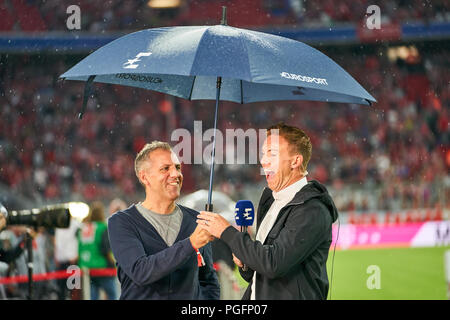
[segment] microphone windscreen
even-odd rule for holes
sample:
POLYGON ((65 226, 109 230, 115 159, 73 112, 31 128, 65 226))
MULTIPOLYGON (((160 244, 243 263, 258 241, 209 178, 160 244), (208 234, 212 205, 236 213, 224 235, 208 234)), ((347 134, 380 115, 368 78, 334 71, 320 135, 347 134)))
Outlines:
POLYGON ((253 224, 254 220, 255 213, 254 212, 254 207, 251 201, 247 200, 240 200, 236 203, 235 210, 235 220, 237 225, 240 226, 250 226, 253 224))

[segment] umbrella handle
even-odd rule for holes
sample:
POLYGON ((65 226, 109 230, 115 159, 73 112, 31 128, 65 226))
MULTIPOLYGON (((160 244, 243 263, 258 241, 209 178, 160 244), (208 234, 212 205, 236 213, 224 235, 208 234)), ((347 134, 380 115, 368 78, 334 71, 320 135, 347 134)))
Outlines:
POLYGON ((208 201, 205 207, 205 211, 207 211, 212 212, 213 208, 212 201, 212 197, 213 179, 214 175, 215 153, 216 135, 217 127, 218 111, 220 96, 221 85, 222 79, 221 77, 217 77, 216 90, 216 103, 215 108, 214 125, 213 144, 211 156, 210 180, 208 195, 208 201))
POLYGON ((97 77, 94 75, 90 75, 85 85, 83 101, 81 110, 78 116, 79 119, 81 120, 84 114, 86 108, 87 102, 91 93, 92 83, 95 77, 97 77))

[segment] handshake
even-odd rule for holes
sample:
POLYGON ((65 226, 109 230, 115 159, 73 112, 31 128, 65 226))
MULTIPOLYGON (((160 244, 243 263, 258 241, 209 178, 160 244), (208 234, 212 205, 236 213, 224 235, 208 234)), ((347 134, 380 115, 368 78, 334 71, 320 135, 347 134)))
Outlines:
MULTIPOLYGON (((194 248, 200 248, 216 238, 220 238, 223 231, 231 225, 227 220, 220 215, 216 213, 201 211, 197 218, 197 226, 190 238, 191 243, 194 248)), ((239 267, 243 268, 243 263, 233 255, 233 260, 239 267)))
POLYGON ((216 238, 220 238, 221 235, 224 230, 231 225, 228 221, 219 214, 205 211, 201 211, 197 218, 197 226, 190 238, 191 243, 194 248, 200 248, 216 238))

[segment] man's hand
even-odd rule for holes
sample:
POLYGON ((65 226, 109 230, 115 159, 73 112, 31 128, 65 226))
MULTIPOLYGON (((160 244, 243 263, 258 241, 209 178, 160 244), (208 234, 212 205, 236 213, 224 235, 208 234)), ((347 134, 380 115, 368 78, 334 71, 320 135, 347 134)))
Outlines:
POLYGON ((238 267, 243 268, 244 264, 233 254, 232 253, 234 263, 235 263, 238 267))
POLYGON ((197 218, 197 222, 199 226, 203 229, 208 231, 212 235, 217 238, 219 238, 225 229, 231 225, 228 221, 219 214, 205 211, 201 211, 197 218))
POLYGON ((7 222, 5 217, 1 214, 0 215, 0 231, 6 226, 6 222, 7 222))
POLYGON ((25 234, 25 232, 29 234, 32 239, 36 238, 36 237, 38 233, 34 228, 26 227, 24 232, 25 234))
POLYGON ((211 241, 215 238, 207 231, 203 229, 199 226, 198 225, 192 234, 189 239, 190 239, 191 244, 194 248, 198 249, 202 247, 211 241))

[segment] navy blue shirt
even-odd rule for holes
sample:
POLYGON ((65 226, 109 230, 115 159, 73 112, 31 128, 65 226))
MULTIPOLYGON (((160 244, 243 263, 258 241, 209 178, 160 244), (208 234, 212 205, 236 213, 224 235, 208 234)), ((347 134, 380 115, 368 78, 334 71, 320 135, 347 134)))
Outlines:
POLYGON ((169 247, 156 230, 138 211, 134 204, 127 209, 113 214, 108 220, 108 231, 111 248, 116 260, 118 278, 121 284, 121 299, 141 300, 146 299, 174 299, 179 300, 220 299, 220 288, 216 272, 213 267, 211 243, 199 249, 207 265, 198 268, 196 252, 192 246, 189 237, 197 226, 196 221, 197 211, 178 205, 183 213, 183 217, 179 234, 173 245, 169 247))

